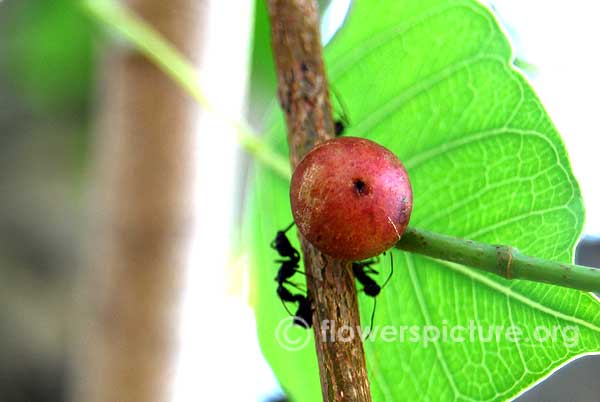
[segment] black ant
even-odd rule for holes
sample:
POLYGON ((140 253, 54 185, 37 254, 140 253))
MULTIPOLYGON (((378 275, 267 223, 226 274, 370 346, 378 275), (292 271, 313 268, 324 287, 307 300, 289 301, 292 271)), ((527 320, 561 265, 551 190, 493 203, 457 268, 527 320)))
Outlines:
POLYGON ((350 126, 350 121, 348 115, 346 106, 343 102, 337 90, 333 87, 330 87, 331 91, 334 95, 338 102, 342 110, 340 117, 334 120, 334 133, 336 137, 338 137, 344 134, 346 127, 350 126))
POLYGON ((283 230, 277 231, 276 238, 271 242, 271 247, 277 251, 281 257, 287 257, 294 261, 299 262, 300 258, 300 254, 291 244, 285 232, 289 231, 294 224, 294 221, 283 230))
MULTIPOLYGON (((293 294, 285 287, 280 283, 277 289, 277 293, 282 302, 298 302, 298 308, 294 316, 294 324, 307 328, 312 327, 312 311, 311 304, 309 300, 306 296, 298 294, 293 294)), ((284 306, 290 315, 292 315, 287 308, 284 303, 284 306)))
POLYGON ((271 247, 276 250, 283 259, 274 260, 281 264, 275 280, 278 284, 277 293, 286 310, 291 316, 291 314, 284 302, 298 302, 298 309, 294 317, 294 324, 307 328, 312 327, 312 310, 310 301, 308 297, 301 294, 292 294, 288 288, 283 285, 290 285, 297 289, 299 288, 289 280, 296 272, 304 274, 299 268, 300 255, 297 249, 292 246, 286 234, 294 224, 293 222, 283 230, 278 231, 275 238, 271 244, 271 247))
POLYGON ((370 325, 367 339, 371 335, 376 307, 376 298, 384 287, 387 285, 393 274, 393 256, 391 259, 391 269, 389 275, 382 286, 380 286, 368 275, 375 275, 380 273, 371 266, 379 262, 379 257, 376 258, 352 263, 352 268, 355 279, 363 285, 363 289, 362 289, 367 296, 373 297, 373 308, 370 321, 370 325))
MULTIPOLYGON (((300 253, 291 244, 286 234, 294 224, 293 222, 283 230, 277 232, 276 236, 271 245, 272 248, 276 250, 283 259, 274 260, 278 263, 282 263, 274 280, 278 283, 278 294, 280 293, 280 289, 288 290, 282 286, 284 284, 288 284, 297 287, 289 280, 296 272, 303 273, 299 269, 300 253)), ((280 298, 284 299, 280 294, 280 298)), ((293 300, 285 300, 288 301, 295 301, 293 300)))
POLYGON ((342 117, 343 118, 337 119, 334 122, 334 132, 336 137, 342 136, 348 124, 347 124, 346 120, 342 117))
POLYGON ((294 317, 294 324, 303 327, 307 329, 312 327, 312 309, 310 300, 308 297, 301 295, 297 295, 298 308, 294 317))

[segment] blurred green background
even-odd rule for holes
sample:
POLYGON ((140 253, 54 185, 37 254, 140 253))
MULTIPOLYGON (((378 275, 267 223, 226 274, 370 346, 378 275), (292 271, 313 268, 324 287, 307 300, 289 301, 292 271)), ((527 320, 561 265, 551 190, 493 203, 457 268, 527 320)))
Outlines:
POLYGON ((0 4, 0 354, 0 401, 65 401, 65 387, 68 369, 68 312, 81 249, 83 191, 89 165, 90 113, 93 70, 92 24, 80 14, 75 2, 60 0, 5 1, 0 4))

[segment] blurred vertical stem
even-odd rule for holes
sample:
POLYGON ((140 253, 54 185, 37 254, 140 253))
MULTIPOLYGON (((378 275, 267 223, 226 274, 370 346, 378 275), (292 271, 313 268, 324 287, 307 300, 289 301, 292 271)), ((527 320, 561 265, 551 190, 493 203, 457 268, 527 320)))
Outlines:
MULTIPOLYGON (((286 117, 291 166, 295 167, 304 155, 317 144, 334 137, 334 128, 329 97, 329 89, 322 56, 322 47, 320 40, 318 7, 316 0, 268 0, 273 51, 276 64, 279 100, 286 117)), ((363 347, 360 337, 354 337, 348 342, 329 341, 328 328, 358 328, 360 323, 358 311, 357 294, 350 263, 326 257, 311 245, 300 234, 309 295, 313 305, 313 322, 323 398, 325 402, 371 401, 363 347)))
MULTIPOLYGON (((155 65, 133 47, 116 46, 106 51, 99 91, 96 160, 96 183, 93 195, 93 248, 91 252, 91 269, 86 280, 87 289, 82 294, 90 310, 86 312, 80 366, 75 370, 80 376, 73 398, 78 401, 96 402, 117 401, 163 401, 167 399, 171 385, 176 322, 184 260, 182 253, 189 219, 192 184, 190 175, 192 140, 196 107, 193 100, 155 65)), ((195 53, 200 37, 199 27, 205 25, 203 3, 192 0, 129 0, 128 5, 190 59, 197 60, 195 53)))

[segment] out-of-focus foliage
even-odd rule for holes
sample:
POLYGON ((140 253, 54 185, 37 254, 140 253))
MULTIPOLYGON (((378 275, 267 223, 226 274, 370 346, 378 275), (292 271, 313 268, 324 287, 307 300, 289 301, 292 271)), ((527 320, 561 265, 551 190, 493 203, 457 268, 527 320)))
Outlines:
POLYGON ((276 82, 274 62, 270 42, 270 27, 265 1, 255 1, 255 10, 252 57, 251 62, 250 92, 251 96, 250 103, 255 109, 264 109, 265 102, 271 99, 276 89, 276 82))
POLYGON ((5 0, 0 2, 0 187, 2 194, 0 198, 0 363, 0 401, 65 401, 67 373, 67 329, 71 316, 72 281, 76 273, 82 238, 81 211, 78 205, 81 197, 80 184, 84 182, 87 163, 88 123, 93 62, 91 37, 93 24, 80 12, 76 1, 62 0, 5 0))
POLYGON ((38 110, 62 110, 87 103, 89 90, 92 64, 91 57, 91 25, 89 20, 82 15, 76 1, 68 0, 54 0, 50 1, 39 0, 35 1, 10 1, 0 5, 1 56, 2 70, 9 77, 16 91, 38 110))

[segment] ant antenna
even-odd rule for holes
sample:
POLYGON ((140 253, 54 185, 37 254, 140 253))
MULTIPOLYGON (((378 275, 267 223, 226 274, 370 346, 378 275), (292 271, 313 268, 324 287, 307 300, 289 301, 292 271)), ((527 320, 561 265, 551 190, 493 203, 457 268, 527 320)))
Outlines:
POLYGON ((288 231, 294 226, 295 222, 296 221, 292 221, 286 228, 281 231, 281 232, 286 233, 288 231))

